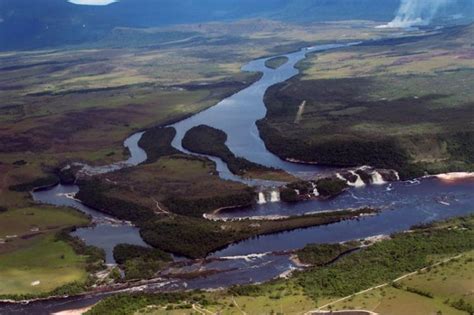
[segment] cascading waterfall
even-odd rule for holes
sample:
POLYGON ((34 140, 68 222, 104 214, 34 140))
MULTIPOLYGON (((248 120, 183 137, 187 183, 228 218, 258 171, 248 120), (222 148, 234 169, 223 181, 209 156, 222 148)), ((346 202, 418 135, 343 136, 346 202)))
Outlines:
POLYGON ((354 171, 350 171, 351 174, 357 177, 356 181, 353 183, 348 185, 350 185, 356 187, 364 187, 366 185, 362 179, 359 174, 358 174, 354 171))
POLYGON ((277 202, 281 201, 280 200, 280 192, 277 190, 273 191, 272 191, 270 195, 270 200, 272 203, 277 202))
POLYGON ((257 203, 260 204, 266 204, 267 202, 265 196, 266 195, 262 192, 259 192, 258 195, 258 199, 257 203))
POLYGON ((341 180, 346 182, 350 185, 349 181, 345 178, 339 173, 336 173, 336 177, 341 180))
POLYGON ((317 197, 320 195, 318 189, 317 191, 317 187, 315 183, 313 182, 311 182, 311 183, 313 190, 313 194, 316 198, 317 197))
POLYGON ((386 184, 382 176, 379 172, 375 171, 371 173, 372 179, 372 184, 377 185, 382 185, 386 184))

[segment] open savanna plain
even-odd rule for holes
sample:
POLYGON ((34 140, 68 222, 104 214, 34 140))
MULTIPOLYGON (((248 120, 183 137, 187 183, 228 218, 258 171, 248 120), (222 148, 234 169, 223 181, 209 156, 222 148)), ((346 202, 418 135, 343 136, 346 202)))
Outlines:
MULTIPOLYGON (((373 22, 344 22, 299 26, 263 20, 248 20, 232 23, 216 23, 177 26, 172 28, 148 29, 117 28, 100 41, 71 46, 29 51, 0 51, 0 210, 1 238, 7 240, 0 245, 0 294, 42 294, 70 282, 86 283, 90 262, 101 256, 64 235, 61 230, 88 223, 87 219, 61 208, 54 209, 33 204, 29 192, 33 188, 57 183, 57 170, 72 162, 85 162, 96 166, 126 159, 129 153, 123 149, 123 140, 134 132, 168 124, 203 110, 252 83, 260 76, 255 73, 242 73, 240 67, 253 59, 286 52, 319 42, 355 40, 387 36, 391 31, 373 29, 373 22), (59 268, 62 276, 53 278, 48 275, 59 268)), ((91 188, 96 194, 90 194, 88 201, 101 208, 97 196, 106 196, 99 201, 112 206, 113 214, 122 217, 131 210, 166 217, 161 222, 164 231, 193 226, 188 237, 202 236, 211 230, 220 230, 219 224, 194 218, 210 209, 251 202, 255 195, 243 185, 220 181, 210 161, 182 156, 175 156, 176 152, 168 152, 137 168, 102 177, 88 186, 87 180, 80 184, 83 189, 91 188), (184 209, 189 212, 186 217, 167 216, 169 211, 180 214, 184 209), (102 180, 108 183, 107 194, 101 194, 103 185, 102 180), (184 196, 193 196, 187 200, 180 200, 184 196)), ((234 240, 236 232, 232 230, 214 234, 207 245, 195 253, 196 248, 179 249, 190 256, 202 256, 210 250, 234 240)), ((257 234, 283 229, 287 222, 276 222, 274 226, 262 227, 257 234)), ((248 229, 239 238, 256 234, 248 229)), ((315 218, 313 223, 323 223, 326 219, 315 218)), ((295 227, 308 222, 296 222, 295 227)), ((157 227, 147 226, 151 231, 157 227)))
POLYGON ((87 278, 86 265, 86 257, 75 252, 69 244, 55 235, 63 229, 75 226, 83 226, 89 223, 89 219, 80 213, 73 210, 48 207, 31 206, 26 208, 18 208, 0 213, 0 295, 15 294, 38 294, 45 293, 72 282, 85 282, 87 278))
POLYGON ((451 171, 464 171, 473 169, 474 96, 472 86, 474 78, 473 25, 449 28, 427 36, 393 40, 374 41, 343 49, 315 54, 298 65, 302 71, 301 75, 270 89, 266 96, 267 117, 258 124, 268 148, 282 157, 319 162, 323 164, 347 166, 364 164, 397 169, 404 178, 423 175, 425 171, 436 173, 451 171))
POLYGON ((382 314, 469 314, 474 304, 473 286, 474 278, 474 254, 471 250, 454 259, 430 268, 425 269, 386 287, 372 290, 357 296, 350 297, 344 301, 333 304, 328 309, 334 310, 349 309, 363 309, 382 314))

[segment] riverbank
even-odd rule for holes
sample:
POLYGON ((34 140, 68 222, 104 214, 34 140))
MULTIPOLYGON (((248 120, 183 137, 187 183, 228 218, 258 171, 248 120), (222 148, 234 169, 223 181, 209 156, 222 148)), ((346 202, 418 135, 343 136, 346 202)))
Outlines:
POLYGON ((227 134, 220 130, 204 125, 199 125, 188 130, 182 140, 182 147, 192 152, 202 154, 219 157, 226 163, 230 171, 234 174, 246 178, 250 178, 268 180, 283 182, 294 181, 296 178, 285 172, 274 168, 268 167, 255 163, 249 161, 244 158, 235 156, 226 145, 227 139, 227 134))
MULTIPOLYGON (((211 292, 202 293, 208 302, 193 300, 193 292, 181 297, 181 303, 193 301, 212 313, 229 314, 236 303, 243 311, 250 314, 269 313, 278 305, 283 312, 290 314, 315 312, 333 305, 333 311, 353 309, 357 302, 362 309, 383 314, 383 309, 389 307, 394 314, 402 314, 406 301, 411 301, 410 306, 417 305, 428 311, 441 309, 448 314, 451 309, 456 315, 455 303, 443 304, 449 294, 454 302, 470 290, 468 286, 460 290, 440 290, 430 285, 430 281, 420 281, 430 275, 435 278, 437 284, 441 279, 440 272, 444 274, 443 268, 454 268, 465 276, 472 275, 472 260, 462 260, 460 254, 474 250, 471 243, 465 241, 472 238, 472 216, 417 227, 408 233, 394 234, 390 240, 383 240, 369 247, 347 256, 328 266, 310 268, 297 272, 288 279, 278 279, 269 283, 249 286, 242 286, 211 292), (433 293, 433 298, 427 298, 412 292, 411 300, 406 300, 404 288, 414 286, 424 292, 433 293), (337 289, 348 290, 347 298, 340 298, 346 295, 330 291, 336 287, 330 286, 322 288, 318 285, 319 281, 330 284, 338 284, 337 289), (376 290, 376 296, 369 299, 370 294, 363 293, 370 288, 379 286, 384 283, 386 295, 376 290), (385 262, 396 256, 403 257, 403 261, 398 261, 384 266, 385 262), (393 280, 401 283, 401 291, 391 286, 393 280), (413 244, 422 247, 422 251, 411 251, 413 244), (344 268, 346 277, 334 276, 344 268), (392 303, 396 301, 405 301, 400 303, 392 303), (359 297, 367 296, 359 301, 359 297), (314 295, 317 289, 318 295, 314 295)), ((161 296, 161 302, 155 303, 160 294, 138 294, 134 295, 121 295, 110 298, 100 303, 92 310, 92 314, 111 314, 126 303, 133 313, 152 304, 164 307, 174 304, 165 300, 166 295, 161 296)), ((445 283, 453 284, 457 281, 455 277, 450 276, 445 279, 445 283)))
POLYGON ((312 54, 297 65, 302 72, 296 77, 270 88, 265 95, 266 116, 258 122, 260 134, 269 150, 281 158, 317 163, 321 165, 348 167, 363 165, 398 170, 402 179, 410 179, 430 174, 473 170, 472 151, 474 147, 472 129, 459 126, 470 125, 467 118, 473 96, 464 82, 472 81, 474 68, 467 58, 461 61, 456 57, 465 48, 457 46, 456 42, 464 42, 467 48, 472 42, 472 25, 443 30, 437 35, 423 36, 405 41, 399 38, 399 44, 390 47, 397 55, 387 53, 388 42, 380 44, 368 42, 358 46, 312 54), (413 57, 420 47, 436 47, 437 53, 426 53, 413 57), (296 125, 294 121, 302 102, 305 102, 305 110, 296 125), (436 115, 430 111, 433 107, 437 108, 436 115))

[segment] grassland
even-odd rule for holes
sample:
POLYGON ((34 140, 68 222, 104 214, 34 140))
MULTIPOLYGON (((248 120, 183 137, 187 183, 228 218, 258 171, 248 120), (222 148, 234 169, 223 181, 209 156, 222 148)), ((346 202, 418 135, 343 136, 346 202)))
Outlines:
POLYGON ((68 227, 88 224, 89 220, 83 215, 75 211, 65 209, 45 207, 31 207, 27 208, 9 210, 0 214, 0 237, 5 243, 0 244, 0 295, 13 294, 38 294, 48 292, 72 282, 83 282, 87 279, 86 264, 86 257, 77 254, 67 242, 57 239, 55 235, 59 231, 68 227))
POLYGON ((375 166, 396 168, 406 177, 420 176, 426 171, 433 173, 460 170, 472 170, 474 165, 470 154, 461 152, 471 152, 474 127, 472 120, 474 95, 470 86, 474 78, 474 56, 471 48, 474 26, 447 29, 439 34, 407 40, 373 42, 332 52, 317 53, 298 65, 302 72, 300 76, 273 88, 266 94, 267 117, 258 124, 268 147, 280 156, 318 162, 325 164, 346 166, 351 165, 371 164, 375 166), (305 102, 304 112, 295 124, 295 119, 301 102, 305 102), (290 150, 289 143, 296 143, 290 150))
POLYGON ((337 303, 332 306, 332 310, 349 309, 364 309, 373 311, 382 314, 394 314, 394 315, 410 313, 415 315, 422 314, 436 314, 440 312, 443 314, 467 314, 467 312, 462 310, 457 309, 451 305, 461 299, 472 305, 473 301, 472 293, 473 273, 474 268, 473 261, 474 253, 471 251, 462 255, 462 257, 429 269, 400 281, 397 287, 391 286, 374 290, 352 298, 343 302, 337 303), (411 288, 432 295, 432 297, 424 296, 413 292, 407 291, 411 288))
POLYGON ((77 255, 67 243, 59 241, 55 241, 54 236, 47 236, 38 238, 29 244, 28 248, 23 248, 12 253, 1 255, 0 258, 0 294, 37 294, 51 291, 63 285, 73 282, 85 282, 88 274, 85 270, 85 258, 77 255))

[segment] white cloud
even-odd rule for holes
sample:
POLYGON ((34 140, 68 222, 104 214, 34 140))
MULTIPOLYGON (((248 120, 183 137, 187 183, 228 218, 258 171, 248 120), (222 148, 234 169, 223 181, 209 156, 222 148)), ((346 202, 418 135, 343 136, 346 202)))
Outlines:
POLYGON ((117 2, 117 0, 68 0, 68 2, 79 5, 108 5, 112 3, 117 2))

